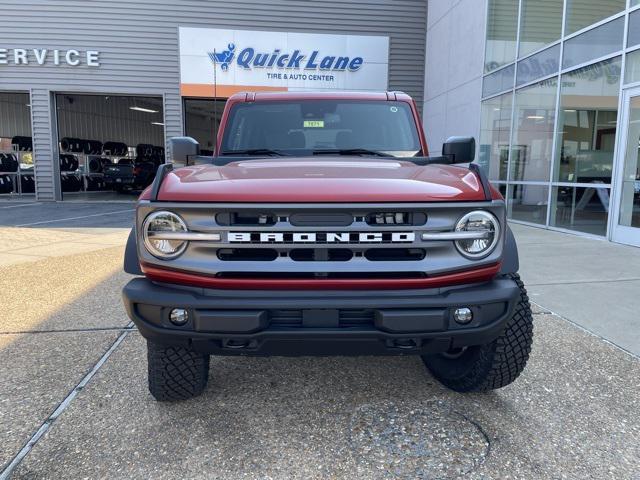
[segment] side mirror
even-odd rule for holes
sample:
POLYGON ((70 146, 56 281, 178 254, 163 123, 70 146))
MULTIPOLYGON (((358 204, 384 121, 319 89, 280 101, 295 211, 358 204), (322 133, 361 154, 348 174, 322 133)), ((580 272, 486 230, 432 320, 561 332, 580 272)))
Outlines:
POLYGON ((451 137, 443 144, 442 151, 442 155, 451 158, 451 164, 472 163, 475 157, 475 139, 472 137, 451 137))
POLYGON ((189 157, 199 156, 200 152, 199 143, 194 139, 190 137, 174 137, 170 139, 171 155, 172 163, 185 166, 189 164, 189 157))

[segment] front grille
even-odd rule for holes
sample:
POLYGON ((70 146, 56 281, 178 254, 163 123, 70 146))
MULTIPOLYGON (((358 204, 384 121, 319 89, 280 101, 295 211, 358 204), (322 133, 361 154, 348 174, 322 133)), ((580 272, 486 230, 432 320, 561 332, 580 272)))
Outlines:
POLYGON ((269 203, 261 204, 167 203, 138 207, 138 228, 148 214, 158 208, 174 210, 182 216, 188 228, 198 238, 189 242, 184 254, 172 260, 170 265, 142 251, 144 261, 150 264, 222 279, 291 280, 321 280, 325 279, 368 280, 414 280, 496 263, 501 259, 502 247, 484 259, 471 262, 459 253, 453 240, 425 234, 454 232, 457 221, 472 208, 488 210, 504 222, 504 203, 495 201, 470 204, 462 202, 399 203, 354 203, 347 205, 327 203, 287 204, 269 203))
MULTIPOLYGON (((375 311, 368 309, 340 309, 338 312, 338 326, 346 328, 367 325, 373 325, 375 318, 375 311)), ((303 327, 303 310, 270 310, 268 313, 271 325, 276 326, 299 327, 303 327)))
POLYGON ((370 249, 365 251, 364 254, 365 258, 370 261, 419 261, 424 259, 426 255, 426 251, 423 249, 394 249, 391 248, 387 249, 370 249))

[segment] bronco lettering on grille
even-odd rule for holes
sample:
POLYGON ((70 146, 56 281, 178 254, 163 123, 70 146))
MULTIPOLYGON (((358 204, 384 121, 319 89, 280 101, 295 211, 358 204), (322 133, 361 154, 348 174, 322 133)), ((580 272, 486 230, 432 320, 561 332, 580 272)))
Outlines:
POLYGON ((332 243, 337 244, 360 243, 412 243, 415 239, 415 232, 362 232, 358 233, 340 232, 234 232, 228 232, 228 243, 332 243))

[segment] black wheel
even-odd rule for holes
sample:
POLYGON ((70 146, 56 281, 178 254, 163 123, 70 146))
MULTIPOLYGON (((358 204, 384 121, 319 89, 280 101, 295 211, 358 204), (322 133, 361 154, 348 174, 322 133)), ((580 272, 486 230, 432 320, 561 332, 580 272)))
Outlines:
POLYGON ((422 356, 423 361, 434 377, 447 387, 457 392, 475 392, 495 389, 503 387, 513 382, 523 370, 529 358, 533 337, 533 324, 531 310, 526 290, 518 274, 509 275, 517 284, 520 290, 520 300, 513 315, 509 320, 503 333, 493 341, 484 345, 469 347, 441 354, 422 356))
POLYGON ((200 354, 182 347, 161 345, 147 340, 148 362, 148 380, 150 392, 157 401, 170 401, 185 400, 197 396, 203 392, 207 384, 209 368, 209 355, 200 354))

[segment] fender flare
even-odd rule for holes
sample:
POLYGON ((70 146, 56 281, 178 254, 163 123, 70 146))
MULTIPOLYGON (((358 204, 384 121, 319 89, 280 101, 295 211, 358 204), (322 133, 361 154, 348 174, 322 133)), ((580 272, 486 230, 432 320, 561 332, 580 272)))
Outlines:
POLYGON ((518 248, 512 231, 508 225, 505 234, 505 240, 502 263, 500 274, 504 275, 508 274, 517 273, 519 269, 519 261, 518 248))
POLYGON ((136 231, 135 227, 133 227, 128 237, 125 249, 124 262, 124 272, 134 275, 144 275, 140 267, 137 250, 136 231))

